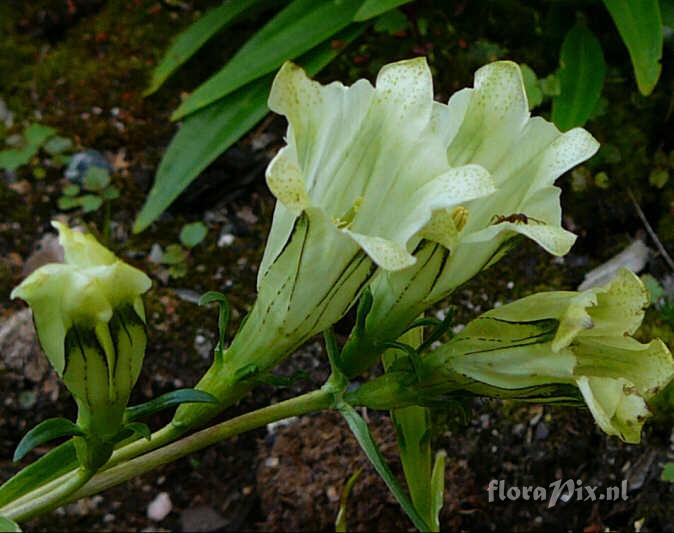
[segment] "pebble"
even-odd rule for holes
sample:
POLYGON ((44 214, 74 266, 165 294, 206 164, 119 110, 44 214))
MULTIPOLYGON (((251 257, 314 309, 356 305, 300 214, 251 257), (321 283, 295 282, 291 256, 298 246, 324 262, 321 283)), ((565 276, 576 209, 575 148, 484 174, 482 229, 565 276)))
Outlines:
POLYGON ((182 512, 181 517, 181 528, 183 532, 208 532, 222 530, 227 524, 227 520, 211 507, 207 506, 197 506, 199 507, 189 508, 182 512))
POLYGON ((158 522, 163 520, 172 511, 172 503, 169 494, 165 492, 160 492, 148 506, 147 511, 147 517, 151 520, 158 522))
POLYGON ((218 240, 217 245, 217 246, 221 248, 227 246, 229 246, 233 244, 235 240, 235 236, 230 233, 221 234, 218 240))

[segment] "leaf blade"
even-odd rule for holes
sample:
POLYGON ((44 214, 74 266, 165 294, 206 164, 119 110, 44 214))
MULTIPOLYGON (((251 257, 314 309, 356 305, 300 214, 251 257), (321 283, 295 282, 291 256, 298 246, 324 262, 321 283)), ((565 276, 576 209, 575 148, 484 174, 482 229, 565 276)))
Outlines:
MULTIPOLYGON (((139 233, 153 222, 207 166, 265 116, 268 112, 266 101, 273 77, 271 75, 255 81, 232 94, 189 116, 184 122, 170 143, 161 161, 155 177, 155 182, 134 224, 133 233, 139 233)), ((298 62, 304 67, 309 75, 314 75, 333 60, 345 48, 335 49, 328 43, 319 46, 303 56, 298 62)), ((352 25, 337 36, 345 44, 353 40, 364 31, 365 25, 352 25)))
POLYGON ((178 108, 172 115, 172 120, 177 120, 198 110, 226 96, 252 81, 256 80, 278 68, 284 61, 298 57, 331 37, 350 24, 362 0, 351 0, 316 2, 312 0, 295 0, 284 9, 250 39, 244 45, 224 67, 195 90, 178 108))
POLYGON ((392 473, 370 433, 367 424, 351 405, 343 403, 337 406, 337 408, 345 419, 350 429, 364 452, 393 495, 411 520, 416 528, 422 531, 429 531, 431 529, 424 519, 417 511, 407 495, 400 486, 392 473))
POLYGON ((215 8, 210 10, 177 36, 165 53, 162 59, 153 71, 150 83, 143 96, 147 96, 156 92, 171 75, 203 46, 214 35, 228 26, 238 17, 257 4, 262 0, 230 0, 215 8))
POLYGON ((62 475, 76 467, 78 463, 74 443, 70 440, 54 448, 19 472, 0 486, 0 506, 3 506, 62 475))
POLYGON ((64 418, 51 418, 42 422, 26 433, 17 446, 13 459, 14 462, 20 461, 29 452, 36 447, 57 438, 67 436, 83 436, 84 433, 80 427, 71 421, 64 418))
POLYGON ((556 126, 563 131, 582 125, 588 120, 599 100, 603 86, 606 68, 602 50, 598 40, 590 30, 584 26, 577 24, 567 33, 561 49, 559 78, 561 93, 553 98, 552 119, 556 126))
POLYGON ((660 76, 663 45, 662 19, 658 0, 603 0, 605 5, 611 16, 629 53, 639 90, 644 96, 648 96, 653 90, 660 76))
POLYGON ((356 22, 364 21, 377 16, 404 4, 411 2, 411 0, 365 0, 362 5, 356 13, 353 19, 356 22))
POLYGON ((125 415, 126 422, 131 423, 162 410, 184 403, 218 403, 216 398, 206 392, 194 389, 179 389, 166 393, 145 403, 126 408, 125 415))

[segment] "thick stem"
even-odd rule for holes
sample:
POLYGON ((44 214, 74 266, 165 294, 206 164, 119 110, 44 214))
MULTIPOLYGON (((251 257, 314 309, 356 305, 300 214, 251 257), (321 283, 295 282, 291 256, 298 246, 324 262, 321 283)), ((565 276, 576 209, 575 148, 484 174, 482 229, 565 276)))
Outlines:
POLYGON ((12 520, 19 522, 24 521, 57 508, 67 501, 70 496, 87 483, 92 477, 94 472, 84 468, 80 468, 62 484, 56 487, 50 492, 43 494, 7 511, 3 511, 3 515, 12 520))
POLYGON ((88 483, 68 499, 72 501, 100 492, 134 477, 141 475, 158 467, 171 462, 223 440, 242 433, 288 417, 297 416, 329 408, 333 402, 333 391, 321 389, 240 416, 198 432, 166 446, 113 467, 98 474, 88 483))

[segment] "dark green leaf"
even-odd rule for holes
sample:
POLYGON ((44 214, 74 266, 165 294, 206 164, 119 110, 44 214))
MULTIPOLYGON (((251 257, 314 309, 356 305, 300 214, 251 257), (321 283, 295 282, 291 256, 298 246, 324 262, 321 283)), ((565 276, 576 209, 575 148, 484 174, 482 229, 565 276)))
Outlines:
POLYGON ((101 192, 101 197, 106 200, 112 200, 116 199, 120 196, 120 192, 118 188, 113 185, 111 185, 107 187, 102 191, 101 192))
POLYGON ((181 263, 185 261, 187 257, 188 252, 179 245, 175 244, 170 244, 166 249, 162 256, 161 261, 162 264, 173 265, 181 263))
POLYGON ((80 206, 80 202, 78 197, 64 196, 58 197, 57 204, 60 210, 69 210, 80 206))
POLYGON ((227 0, 220 6, 209 11, 176 37, 159 64, 153 71, 150 85, 144 94, 149 95, 156 91, 173 72, 186 61, 214 35, 225 28, 240 15, 252 7, 261 2, 261 0, 227 0))
POLYGON ((16 169, 29 163, 38 151, 38 147, 30 145, 20 149, 9 149, 0 151, 0 168, 1 168, 11 171, 15 171, 16 169))
MULTIPOLYGON (((133 231, 137 233, 143 230, 159 216, 199 174, 204 169, 224 151, 241 137, 267 114, 266 102, 273 77, 267 76, 204 108, 187 118, 172 140, 163 157, 156 175, 154 184, 135 222, 133 231)), ((328 42, 311 51, 298 61, 306 70, 309 75, 315 74, 336 57, 343 48, 334 48, 328 42)), ((357 37, 364 29, 364 25, 353 25, 336 37, 343 43, 348 43, 357 37)))
POLYGON ((378 17, 375 22, 374 27, 374 31, 382 33, 387 33, 391 35, 401 32, 407 29, 408 23, 407 17, 398 9, 394 9, 378 17))
POLYGON ((145 403, 126 408, 125 419, 128 422, 133 422, 151 415, 155 413, 183 403, 210 403, 217 404, 218 400, 213 396, 206 392, 194 389, 184 388, 186 389, 178 389, 162 395, 145 403))
POLYGON ((21 532, 20 526, 13 521, 1 515, 0 516, 0 533, 8 533, 21 532))
POLYGON ((42 146, 48 138, 56 134, 56 129, 37 123, 31 123, 24 131, 23 135, 27 144, 36 147, 42 146))
POLYGON ((91 166, 87 171, 83 182, 84 188, 90 191, 99 191, 110 185, 110 176, 108 170, 104 168, 96 166, 91 166))
POLYGON ((385 460, 381 454, 376 444, 369 431, 367 424, 351 405, 342 402, 338 408, 362 449, 378 473, 382 478, 395 498, 412 521, 415 527, 421 531, 431 531, 430 527, 420 515, 414 507, 408 496, 400 486, 385 460))
POLYGON ((663 481, 674 482, 674 462, 670 462, 665 464, 661 473, 660 479, 663 481))
POLYGON ((599 42, 591 31, 584 26, 577 24, 567 34, 561 49, 559 77, 561 94, 553 99, 552 114, 553 123, 563 131, 579 126, 583 126, 592 113, 601 95, 606 69, 602 50, 599 42))
POLYGON ((13 459, 14 462, 20 461, 23 457, 33 449, 40 445, 60 437, 69 436, 82 436, 84 434, 80 427, 71 421, 64 418, 52 418, 42 422, 32 429, 21 439, 15 451, 13 459))
POLYGON ((56 447, 29 465, 0 486, 0 507, 4 506, 14 500, 57 478, 76 467, 78 463, 74 442, 70 440, 56 447))
POLYGON ((103 200, 100 196, 92 194, 88 194, 78 197, 77 199, 82 208, 84 213, 87 213, 95 211, 101 207, 103 200))
POLYGON ((325 41, 350 24, 363 0, 326 0, 318 2, 314 0, 294 0, 251 38, 246 43, 222 69, 199 87, 185 100, 173 114, 172 119, 177 120, 214 102, 278 68, 283 62, 297 57, 325 41))
POLYGON ((182 244, 190 249, 203 241, 206 236, 208 229, 203 222, 193 222, 195 223, 186 224, 181 230, 179 237, 182 244))
POLYGON ((62 191, 65 196, 72 197, 77 196, 80 192, 80 187, 76 184, 71 184, 64 187, 62 191))
POLYGON ((658 0, 604 0, 605 5, 609 12, 628 50, 635 74, 639 91, 644 95, 649 95, 657 84, 661 71, 660 61, 662 56, 663 42, 662 22, 658 0))
POLYGON ((401 5, 411 2, 411 0, 365 0, 356 13, 353 20, 358 22, 367 20, 382 14, 401 5))

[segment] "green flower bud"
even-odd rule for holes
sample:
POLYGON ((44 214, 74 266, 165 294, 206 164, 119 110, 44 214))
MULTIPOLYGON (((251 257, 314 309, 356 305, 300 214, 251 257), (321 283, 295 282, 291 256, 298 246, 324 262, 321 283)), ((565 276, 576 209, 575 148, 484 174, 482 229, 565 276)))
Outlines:
POLYGON ((581 292, 562 291, 535 294, 487 312, 471 322, 451 341, 424 358, 424 382, 427 389, 436 392, 461 388, 478 394, 535 400, 536 388, 551 384, 576 386, 599 426, 608 434, 615 435, 628 442, 638 442, 644 421, 651 415, 647 404, 674 376, 674 361, 668 348, 659 339, 643 345, 631 337, 642 322, 649 295, 639 278, 625 268, 608 285, 581 292), (503 394, 494 393, 493 389, 502 390, 503 394))
POLYGON ((140 295, 150 289, 151 281, 144 273, 118 259, 114 254, 97 242, 93 236, 74 231, 62 224, 53 222, 59 233, 59 241, 64 250, 65 263, 45 265, 34 272, 12 292, 12 298, 20 297, 30 305, 40 343, 47 357, 72 394, 79 407, 78 423, 84 432, 102 441, 109 441, 118 433, 131 390, 138 378, 142 365, 147 339, 143 306, 140 295))

